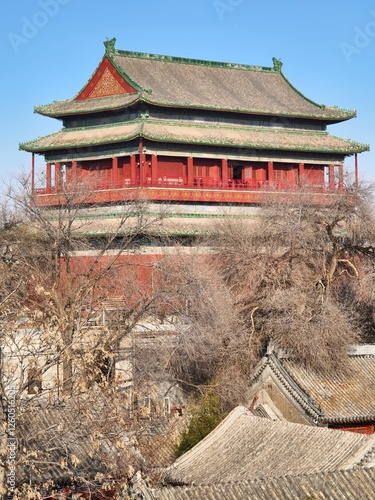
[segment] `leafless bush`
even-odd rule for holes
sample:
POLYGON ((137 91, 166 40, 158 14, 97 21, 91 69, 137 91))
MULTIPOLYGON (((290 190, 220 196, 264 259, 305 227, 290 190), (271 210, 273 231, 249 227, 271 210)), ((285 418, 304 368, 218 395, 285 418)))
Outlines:
POLYGON ((374 289, 373 255, 372 244, 375 240, 375 221, 371 203, 370 191, 366 189, 349 190, 328 199, 325 205, 317 205, 311 194, 299 193, 291 200, 276 196, 269 204, 259 210, 258 220, 253 222, 242 219, 224 221, 215 227, 217 236, 210 241, 217 253, 217 271, 229 288, 236 308, 247 326, 253 347, 253 357, 259 355, 259 346, 263 347, 272 340, 285 349, 300 363, 322 370, 338 367, 345 358, 346 347, 363 339, 368 323, 361 323, 362 313, 372 308, 373 298, 370 291, 374 289))

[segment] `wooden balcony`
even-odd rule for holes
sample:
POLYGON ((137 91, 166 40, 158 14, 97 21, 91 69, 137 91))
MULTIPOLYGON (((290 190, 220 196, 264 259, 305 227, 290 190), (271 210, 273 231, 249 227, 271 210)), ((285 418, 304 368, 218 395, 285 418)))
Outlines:
MULTIPOLYGON (((291 185, 287 182, 275 181, 271 182, 254 179, 242 180, 228 179, 227 185, 223 185, 222 180, 205 177, 195 177, 190 186, 186 177, 169 178, 163 177, 152 183, 151 178, 147 178, 142 186, 138 180, 132 183, 129 178, 116 182, 104 180, 96 180, 90 191, 90 194, 84 197, 83 204, 96 204, 117 203, 139 199, 154 201, 198 202, 259 204, 264 203, 271 194, 275 194, 291 196, 300 192, 301 186, 291 185)), ((35 201, 40 206, 54 206, 64 203, 65 194, 70 191, 68 184, 63 183, 58 187, 34 188, 35 201)), ((329 203, 329 198, 340 190, 336 189, 331 189, 327 186, 309 185, 304 187, 307 192, 314 194, 315 203, 320 204, 329 203)))

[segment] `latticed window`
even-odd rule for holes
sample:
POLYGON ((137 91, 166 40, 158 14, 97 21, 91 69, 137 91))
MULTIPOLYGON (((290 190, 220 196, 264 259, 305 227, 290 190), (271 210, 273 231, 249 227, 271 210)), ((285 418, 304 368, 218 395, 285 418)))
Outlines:
POLYGON ((274 170, 273 175, 274 173, 274 179, 275 181, 279 181, 286 180, 287 178, 287 171, 285 170, 274 170))

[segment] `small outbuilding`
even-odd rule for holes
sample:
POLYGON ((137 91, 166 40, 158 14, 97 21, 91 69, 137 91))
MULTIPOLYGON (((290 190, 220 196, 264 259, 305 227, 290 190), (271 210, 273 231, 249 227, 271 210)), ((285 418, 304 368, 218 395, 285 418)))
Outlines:
POLYGON ((251 378, 250 386, 251 408, 255 415, 297 423, 320 426, 369 434, 374 433, 375 417, 375 346, 371 345, 353 346, 349 351, 349 355, 344 368, 340 371, 317 372, 301 366, 294 362, 282 351, 270 350, 257 366, 251 378))

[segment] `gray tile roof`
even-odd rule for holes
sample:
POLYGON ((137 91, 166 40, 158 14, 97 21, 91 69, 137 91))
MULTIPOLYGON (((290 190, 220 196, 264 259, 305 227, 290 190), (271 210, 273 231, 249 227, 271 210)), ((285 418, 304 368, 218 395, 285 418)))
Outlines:
POLYGON ((340 424, 371 421, 375 421, 375 355, 349 355, 346 361, 346 367, 345 371, 317 372, 303 367, 284 357, 280 357, 276 354, 272 353, 263 358, 251 377, 251 384, 254 388, 264 371, 270 370, 280 383, 280 387, 286 397, 298 403, 306 413, 322 424, 340 424))
POLYGON ((358 469, 354 470, 299 476, 287 476, 274 479, 247 481, 240 481, 235 483, 217 484, 202 486, 171 487, 144 491, 144 500, 243 500, 247 499, 256 500, 292 500, 323 499, 352 500, 356 499, 365 500, 373 500, 375 496, 375 469, 358 469))
MULTIPOLYGON (((111 50, 106 55, 118 71, 136 89, 135 93, 119 98, 103 98, 103 105, 114 110, 120 103, 125 107, 137 99, 161 106, 233 111, 246 113, 296 117, 305 117, 333 121, 341 121, 353 117, 355 112, 319 105, 305 97, 288 82, 281 71, 281 64, 274 61, 274 67, 264 67, 196 60, 174 57, 117 50, 111 50)), ((35 108, 38 113, 56 117, 76 113, 85 113, 95 110, 104 109, 99 99, 82 101, 77 105, 75 98, 35 108)))
POLYGON ((347 370, 343 373, 332 372, 327 374, 318 373, 299 366, 287 360, 281 361, 284 367, 305 393, 322 411, 321 421, 329 423, 340 422, 355 422, 375 419, 375 356, 350 356, 347 362, 347 370))
POLYGON ((325 119, 333 117, 344 119, 354 114, 342 110, 320 106, 303 96, 290 85, 281 72, 273 68, 248 66, 239 64, 220 63, 135 53, 124 51, 116 51, 112 57, 116 65, 133 81, 146 90, 152 91, 144 98, 150 103, 210 109, 232 110, 256 113, 295 116, 306 116, 325 119))
POLYGON ((60 117, 70 115, 93 113, 108 110, 112 110, 121 109, 135 103, 139 98, 139 93, 133 94, 118 95, 85 100, 81 100, 69 99, 57 102, 47 105, 39 106, 35 107, 35 111, 43 115, 56 117, 60 117))
POLYGON ((375 442, 375 435, 368 436, 316 427, 270 420, 256 417, 244 407, 236 407, 218 427, 192 449, 181 457, 164 474, 165 482, 172 484, 192 484, 199 485, 248 480, 259 478, 275 478, 287 475, 298 475, 349 469, 357 465, 368 466, 372 463, 372 449, 375 442))
POLYGON ((70 129, 64 129, 58 132, 28 143, 21 144, 21 149, 34 152, 42 152, 52 150, 64 149, 70 147, 85 147, 123 142, 141 136, 146 139, 163 142, 212 146, 239 147, 261 150, 305 151, 347 154, 368 150, 368 146, 335 137, 326 132, 277 129, 250 127, 196 124, 147 119, 128 122, 115 125, 70 129))

